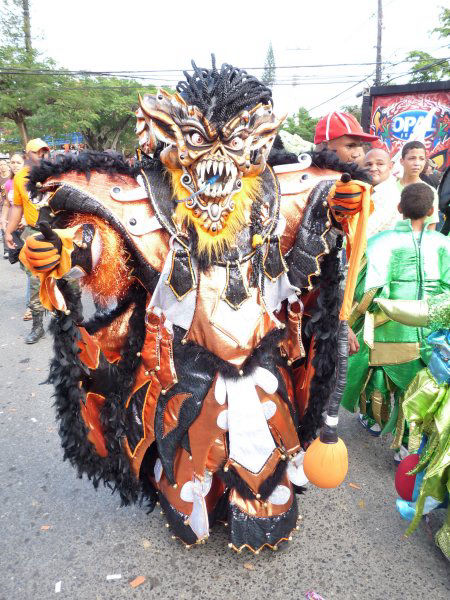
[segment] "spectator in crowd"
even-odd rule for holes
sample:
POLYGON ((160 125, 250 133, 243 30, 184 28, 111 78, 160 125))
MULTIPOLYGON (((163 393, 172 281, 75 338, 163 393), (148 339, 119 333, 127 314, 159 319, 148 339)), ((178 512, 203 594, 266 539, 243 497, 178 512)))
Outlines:
POLYGON ((18 173, 24 166, 24 157, 22 153, 15 153, 10 157, 9 162, 10 176, 4 184, 7 201, 3 205, 1 215, 2 228, 5 233, 5 247, 9 256, 9 249, 6 243, 6 230, 9 217, 13 203, 13 179, 16 173, 18 173))
POLYGON ((443 174, 439 172, 434 162, 430 159, 428 159, 426 165, 424 169, 420 175, 420 179, 426 183, 427 183, 436 189, 438 188, 443 174))
POLYGON ((6 183, 11 177, 11 172, 7 160, 1 158, 0 163, 0 213, 2 216, 0 224, 1 228, 1 233, 3 245, 4 253, 4 258, 7 259, 8 257, 8 251, 7 247, 5 243, 5 237, 6 221, 3 217, 3 213, 7 214, 8 212, 9 204, 7 196, 6 183))
MULTIPOLYGON (((398 181, 398 185, 400 192, 408 185, 421 182, 421 175, 427 164, 426 147, 422 142, 416 141, 406 142, 402 149, 402 157, 400 161, 403 168, 403 175, 398 181)), ((436 189, 427 183, 433 192, 433 214, 428 226, 431 229, 436 229, 436 224, 439 223, 439 201, 436 189)))
MULTIPOLYGON (((14 249, 15 245, 12 234, 18 227, 23 216, 25 219, 26 225, 21 237, 24 240, 31 235, 40 232, 36 227, 39 216, 38 208, 31 201, 28 193, 26 189, 27 177, 32 166, 39 163, 42 158, 48 156, 50 150, 46 143, 40 139, 34 139, 29 141, 26 147, 26 165, 14 176, 14 192, 13 205, 7 227, 6 237, 6 241, 9 248, 14 249)), ((39 290, 40 282, 38 277, 28 274, 30 283, 30 298, 28 306, 32 313, 33 325, 31 330, 25 340, 26 344, 35 344, 44 334, 43 323, 44 309, 39 299, 39 290)))
POLYGON ((400 409, 402 395, 418 371, 428 364, 431 353, 427 340, 427 328, 405 326, 390 320, 380 310, 375 300, 381 298, 409 300, 426 299, 450 290, 450 240, 439 233, 428 230, 427 225, 433 213, 433 192, 427 184, 421 182, 406 186, 402 192, 398 210, 403 216, 393 230, 381 232, 368 240, 365 264, 359 275, 355 296, 355 304, 349 323, 356 335, 359 350, 349 358, 347 383, 342 402, 343 406, 352 412, 360 408, 362 424, 374 435, 390 432, 395 433, 392 448, 396 450, 396 461, 404 456, 404 419, 400 409), (391 409, 390 394, 394 392, 395 402, 391 409))
POLYGON ((375 148, 368 151, 365 157, 364 166, 369 172, 372 178, 374 189, 373 197, 374 207, 374 211, 369 218, 367 230, 367 236, 368 238, 375 234, 389 229, 393 229, 398 220, 401 218, 398 211, 398 204, 400 200, 400 192, 396 179, 392 174, 393 163, 389 154, 386 150, 379 148, 375 148))
POLYGON ((314 141, 316 145, 316 150, 327 149, 334 151, 339 159, 343 162, 350 163, 355 163, 361 166, 363 165, 365 154, 363 148, 363 143, 378 140, 377 136, 365 133, 356 118, 351 114, 339 112, 332 112, 319 120, 316 127, 314 141))

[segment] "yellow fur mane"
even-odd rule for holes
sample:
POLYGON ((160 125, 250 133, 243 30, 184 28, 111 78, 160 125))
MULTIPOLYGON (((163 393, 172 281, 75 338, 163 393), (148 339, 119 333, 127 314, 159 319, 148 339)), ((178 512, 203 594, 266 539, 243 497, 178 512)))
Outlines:
MULTIPOLYGON (((229 214, 221 231, 214 234, 203 230, 199 220, 193 214, 191 210, 187 209, 184 203, 179 203, 176 209, 174 219, 179 226, 191 224, 194 226, 198 236, 198 249, 199 253, 206 253, 210 258, 213 253, 219 255, 232 246, 238 233, 249 223, 251 205, 260 192, 260 181, 259 177, 247 177, 242 179, 242 190, 233 196, 233 201, 235 205, 235 209, 229 214)), ((180 169, 169 171, 171 177, 174 196, 178 201, 189 197, 190 193, 181 183, 181 177, 183 173, 180 169)))

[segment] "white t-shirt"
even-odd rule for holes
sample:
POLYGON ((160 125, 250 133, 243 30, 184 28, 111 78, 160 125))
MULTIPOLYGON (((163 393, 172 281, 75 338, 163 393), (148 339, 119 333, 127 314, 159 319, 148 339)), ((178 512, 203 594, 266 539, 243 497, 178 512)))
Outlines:
POLYGON ((398 212, 398 206, 400 199, 401 190, 399 188, 397 180, 394 176, 390 175, 388 179, 374 186, 373 200, 374 204, 374 211, 369 217, 367 231, 368 238, 382 231, 393 229, 396 223, 402 219, 402 215, 398 212))

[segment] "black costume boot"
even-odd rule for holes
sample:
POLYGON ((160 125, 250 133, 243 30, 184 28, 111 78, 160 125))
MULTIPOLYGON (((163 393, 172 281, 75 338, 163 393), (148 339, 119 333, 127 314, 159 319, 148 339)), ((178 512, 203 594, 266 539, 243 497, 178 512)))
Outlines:
POLYGON ((45 333, 43 326, 43 320, 44 312, 33 312, 33 323, 32 328, 25 340, 25 343, 32 344, 36 343, 39 339, 43 337, 45 333))

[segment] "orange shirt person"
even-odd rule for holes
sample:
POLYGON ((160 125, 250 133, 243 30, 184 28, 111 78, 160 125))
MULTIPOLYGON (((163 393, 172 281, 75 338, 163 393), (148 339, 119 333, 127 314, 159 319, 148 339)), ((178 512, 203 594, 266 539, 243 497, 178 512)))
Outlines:
POLYGON ((30 199, 26 187, 27 180, 30 169, 33 165, 38 164, 41 159, 47 157, 50 150, 47 144, 42 140, 38 138, 29 141, 26 146, 26 158, 25 167, 15 175, 13 184, 14 190, 13 206, 11 210, 7 227, 5 234, 5 240, 9 248, 14 249, 15 245, 13 239, 12 234, 18 227, 23 216, 28 226, 34 228, 38 218, 38 211, 30 199))

